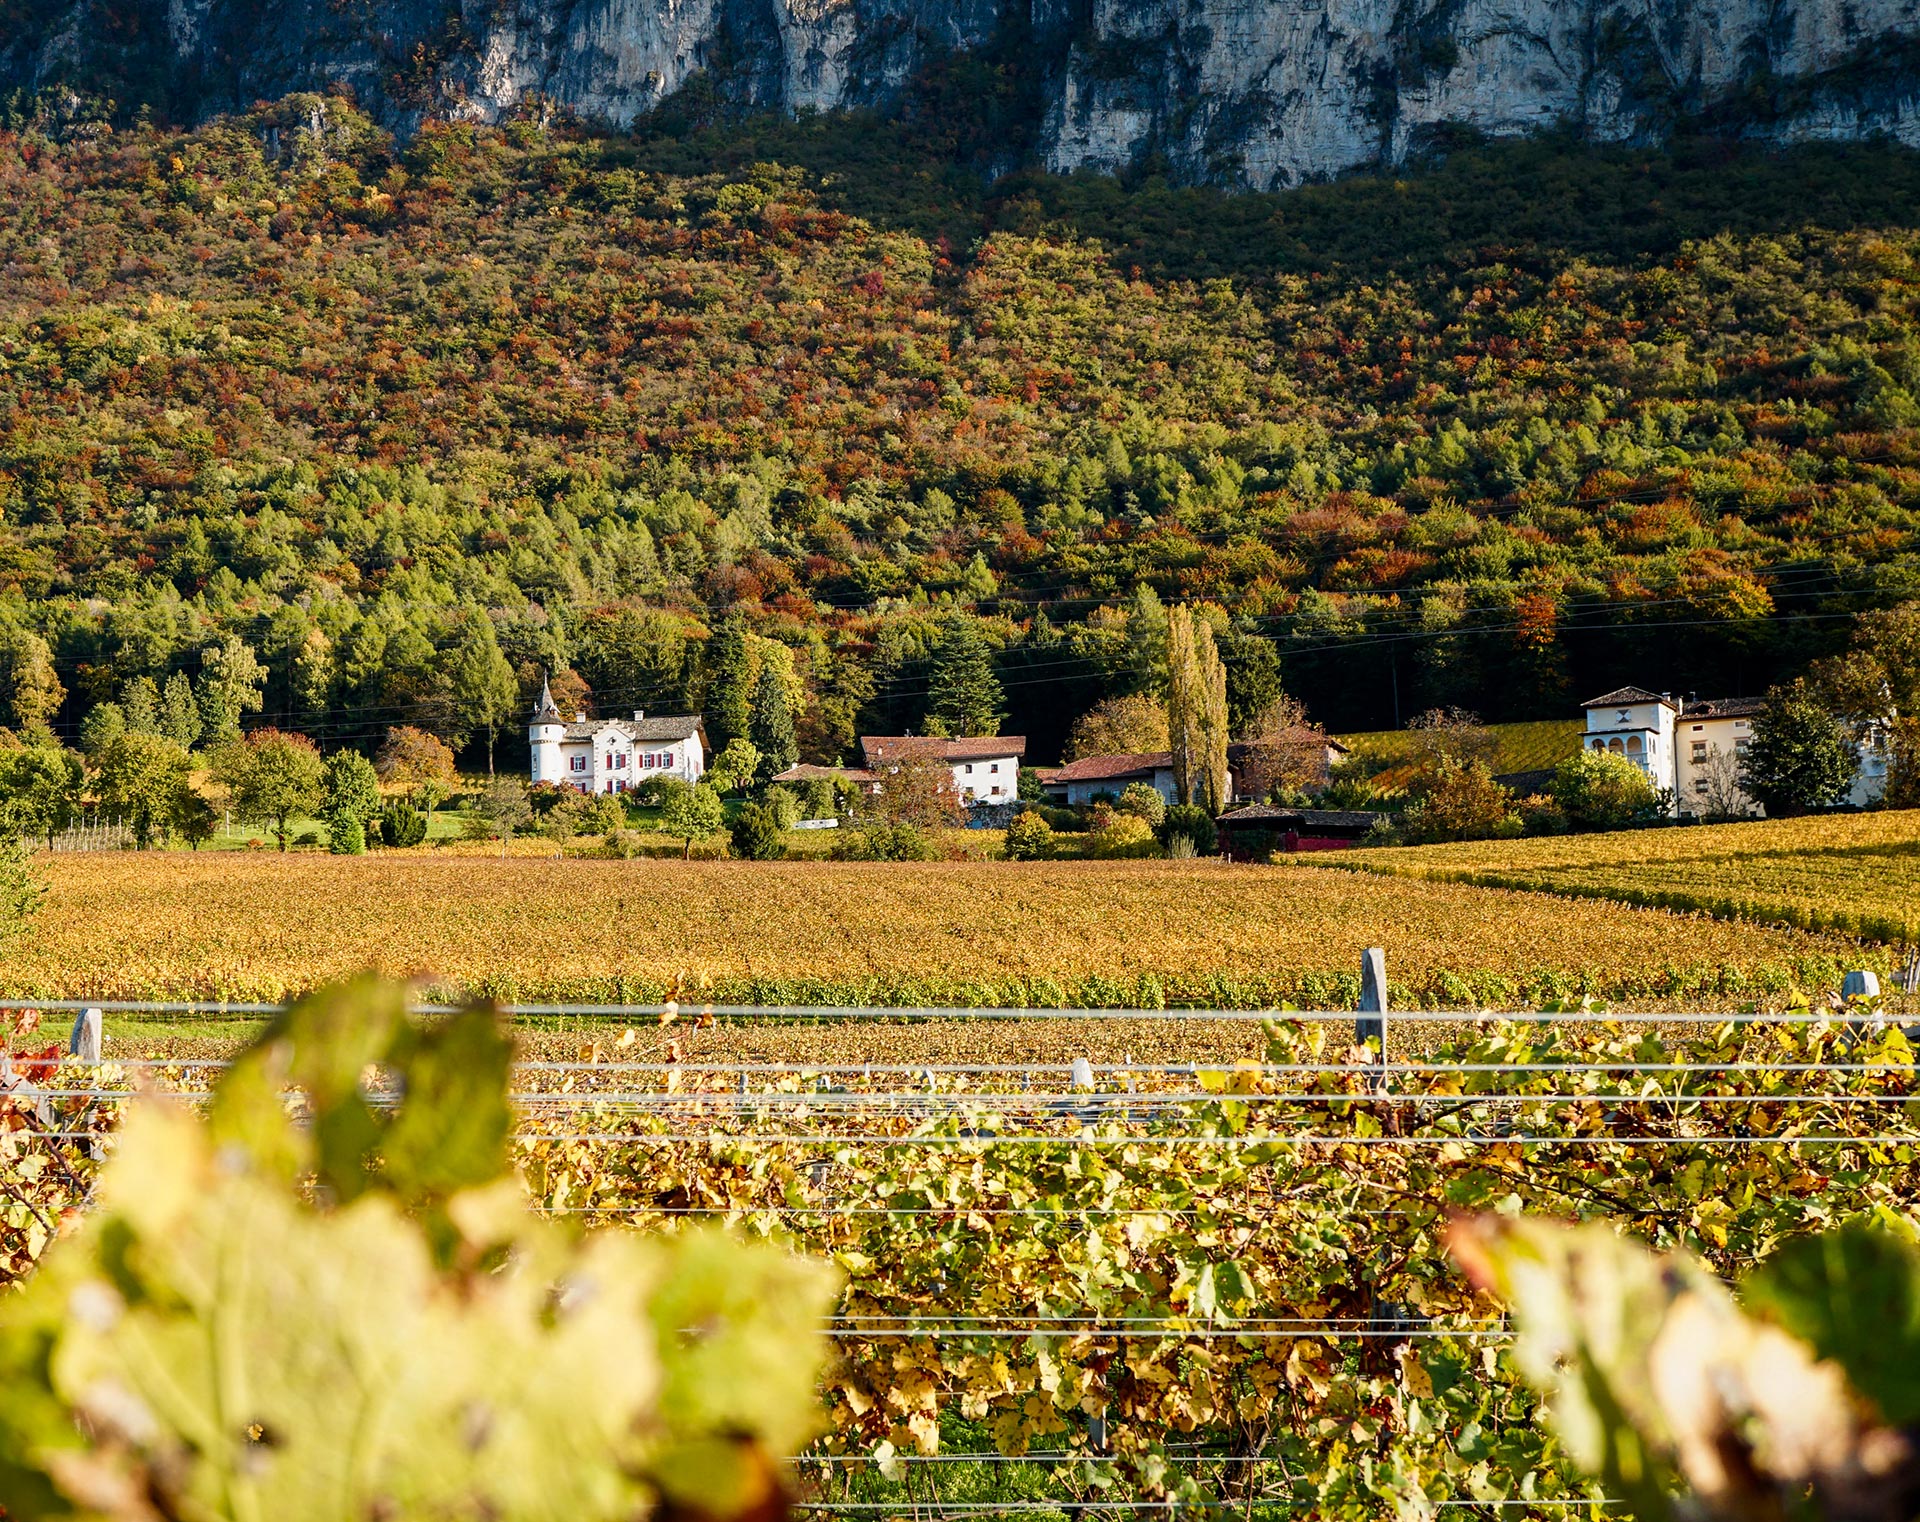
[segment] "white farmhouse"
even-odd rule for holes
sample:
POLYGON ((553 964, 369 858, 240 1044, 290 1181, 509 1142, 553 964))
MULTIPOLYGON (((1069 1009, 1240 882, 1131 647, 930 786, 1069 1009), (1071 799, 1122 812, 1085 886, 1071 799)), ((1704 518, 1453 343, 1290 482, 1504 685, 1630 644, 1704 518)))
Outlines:
POLYGON ((936 757, 950 765, 957 794, 965 805, 1010 805, 1018 799, 1019 766, 1025 751, 1024 736, 963 737, 959 738, 863 736, 860 740, 867 771, 877 784, 891 764, 908 754, 936 757))
MULTIPOLYGON (((1626 686, 1586 702, 1585 748, 1619 754, 1641 766, 1657 786, 1673 791, 1673 814, 1760 812, 1737 786, 1737 770, 1751 739, 1753 720, 1764 704, 1762 699, 1748 698, 1677 701, 1672 695, 1626 686)), ((1877 802, 1885 792, 1887 764, 1885 737, 1876 728, 1857 742, 1859 761, 1847 802, 1858 807, 1877 802)))
POLYGON ((589 793, 621 793, 661 776, 697 783, 705 771, 703 730, 699 716, 648 717, 636 709, 632 719, 590 720, 578 713, 570 724, 563 720, 544 680, 541 699, 530 725, 532 783, 549 783, 589 793))

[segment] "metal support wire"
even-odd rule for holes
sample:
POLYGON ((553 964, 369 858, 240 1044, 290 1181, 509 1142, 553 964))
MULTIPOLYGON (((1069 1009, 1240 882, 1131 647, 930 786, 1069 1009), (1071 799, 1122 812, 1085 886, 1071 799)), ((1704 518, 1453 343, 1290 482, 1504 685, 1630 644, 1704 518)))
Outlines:
MULTIPOLYGON (((869 1025, 938 1022, 1108 1022, 1179 1023, 1354 1022, 1354 1010, 1226 1009, 1197 1007, 1149 1008, 983 1007, 710 1004, 690 1001, 628 1004, 508 1003, 499 1006, 503 1014, 518 1017, 622 1020, 705 1019, 735 1023, 825 1023, 869 1025)), ((1522 1024, 1834 1024, 1833 1012, 1619 1011, 1461 1010, 1394 1011, 1392 1022, 1467 1024, 1502 1022, 1522 1024)), ((291 1006, 283 1002, 208 1000, 117 1000, 94 998, 0 996, 0 1010, 27 1009, 74 1011, 96 1008, 106 1013, 251 1018, 278 1015, 291 1006)), ((463 1004, 428 1002, 412 1005, 415 1014, 442 1015, 457 1013, 463 1004)))

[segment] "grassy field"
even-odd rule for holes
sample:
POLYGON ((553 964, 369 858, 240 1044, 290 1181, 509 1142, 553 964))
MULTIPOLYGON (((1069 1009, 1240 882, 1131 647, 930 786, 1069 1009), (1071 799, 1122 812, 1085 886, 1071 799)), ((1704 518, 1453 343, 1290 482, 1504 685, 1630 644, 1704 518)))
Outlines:
POLYGON ((355 858, 300 854, 100 854, 42 859, 52 892, 33 934, 0 968, 6 996, 276 998, 367 966, 523 1000, 634 1001, 1092 1006, 1190 1004, 1352 1007, 1361 948, 1385 946, 1395 995, 1404 1005, 1517 1007, 1584 994, 1642 1008, 1694 1003, 1725 1009, 1832 978, 1862 957, 1845 939, 1507 892, 1360 874, 1170 862, 884 865, 624 862, 468 857, 413 852, 355 858))
POLYGON ((1715 826, 1359 851, 1315 858, 1311 865, 1379 873, 1443 884, 1514 889, 1711 914, 1716 917, 1813 930, 1833 930, 1900 945, 1920 941, 1920 810, 1759 821, 1715 826))

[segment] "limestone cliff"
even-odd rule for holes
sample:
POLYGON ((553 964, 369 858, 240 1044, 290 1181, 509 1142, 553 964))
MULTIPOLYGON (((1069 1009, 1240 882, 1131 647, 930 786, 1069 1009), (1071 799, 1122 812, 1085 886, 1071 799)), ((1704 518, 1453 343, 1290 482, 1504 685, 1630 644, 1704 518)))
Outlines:
POLYGON ((29 23, 0 40, 0 79, 19 87, 95 79, 157 99, 174 114, 203 114, 338 80, 402 131, 433 114, 489 121, 544 100, 609 125, 626 125, 691 84, 746 106, 794 111, 894 104, 932 60, 981 48, 1015 58, 1032 86, 1033 151, 1048 167, 1117 169, 1158 156, 1181 178, 1268 187, 1396 163, 1452 130, 1508 135, 1564 128, 1605 141, 1656 141, 1680 122, 1705 118, 1720 129, 1776 142, 1886 134, 1920 145, 1920 0, 279 0, 36 0, 29 23))

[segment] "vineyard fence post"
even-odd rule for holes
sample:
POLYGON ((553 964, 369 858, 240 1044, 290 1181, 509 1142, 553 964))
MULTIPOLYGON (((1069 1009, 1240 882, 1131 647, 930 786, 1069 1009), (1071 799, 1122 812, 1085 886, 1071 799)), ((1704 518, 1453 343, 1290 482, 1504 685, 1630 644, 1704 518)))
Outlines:
POLYGON ((97 1065, 101 1060, 103 1011, 99 1008, 85 1008, 76 1019, 70 1036, 69 1053, 87 1065, 97 1065))
POLYGON ((1355 1041, 1363 1044, 1370 1039, 1377 1038, 1379 1045, 1379 1061, 1384 1065, 1387 1060, 1387 990, 1384 949, 1376 947, 1364 950, 1361 966, 1361 990, 1355 1029, 1355 1041))
POLYGON ((1858 1038, 1870 1030, 1879 1030, 1885 1025, 1879 1006, 1881 991, 1878 975, 1870 970, 1854 970, 1845 974, 1842 985, 1841 994, 1844 1009, 1850 1015, 1866 1016, 1846 1020, 1847 1028, 1853 1037, 1858 1038))

